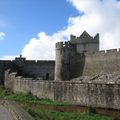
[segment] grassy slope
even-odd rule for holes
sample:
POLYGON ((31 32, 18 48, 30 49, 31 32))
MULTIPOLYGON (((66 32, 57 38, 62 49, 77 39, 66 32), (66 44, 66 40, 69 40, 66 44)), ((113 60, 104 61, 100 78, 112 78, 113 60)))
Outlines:
POLYGON ((62 112, 50 110, 45 110, 38 108, 34 108, 36 107, 32 108, 33 103, 35 105, 45 104, 46 106, 46 104, 53 105, 67 105, 59 102, 54 102, 48 99, 39 99, 36 97, 34 97, 30 94, 24 95, 26 94, 14 94, 8 90, 3 87, 0 87, 0 97, 1 99, 14 100, 17 102, 33 116, 35 120, 111 120, 111 118, 106 116, 100 116, 96 114, 89 112, 79 114, 75 113, 62 112))

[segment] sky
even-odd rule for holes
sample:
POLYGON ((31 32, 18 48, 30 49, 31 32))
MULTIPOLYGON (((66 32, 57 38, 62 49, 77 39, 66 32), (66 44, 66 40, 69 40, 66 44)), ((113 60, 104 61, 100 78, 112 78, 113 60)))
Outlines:
POLYGON ((85 29, 91 36, 95 36, 98 32, 100 35, 100 49, 103 50, 109 49, 120 48, 120 1, 118 0, 0 0, 0 59, 13 59, 21 54, 28 59, 41 60, 51 60, 55 59, 55 43, 61 41, 68 41, 71 34, 78 36, 80 36, 85 29))

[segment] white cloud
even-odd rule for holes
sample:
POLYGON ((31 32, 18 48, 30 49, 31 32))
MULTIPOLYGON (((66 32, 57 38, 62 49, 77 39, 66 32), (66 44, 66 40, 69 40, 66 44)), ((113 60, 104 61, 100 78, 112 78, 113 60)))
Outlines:
POLYGON ((0 59, 1 60, 14 60, 16 56, 17 57, 19 56, 15 55, 17 56, 10 55, 12 56, 2 56, 0 59))
POLYGON ((116 48, 120 47, 120 21, 119 23, 120 17, 120 2, 119 2, 115 0, 68 0, 76 9, 80 14, 80 15, 76 17, 69 17, 68 22, 68 26, 64 29, 55 33, 51 36, 46 35, 46 33, 42 32, 38 34, 38 38, 33 38, 24 48, 22 52, 23 56, 26 56, 28 60, 29 59, 54 59, 54 44, 59 41, 66 40, 65 38, 69 39, 69 35, 72 34, 79 36, 85 29, 91 35, 95 35, 96 33, 100 33, 100 48, 103 49, 107 49, 116 48), (81 12, 82 13, 84 14, 81 15, 81 12))
POLYGON ((0 40, 3 40, 5 37, 5 33, 4 32, 0 32, 0 40))
POLYGON ((38 60, 36 59, 46 60, 50 60, 54 59, 54 53, 55 47, 55 43, 61 40, 65 40, 62 38, 64 37, 59 34, 54 34, 53 36, 49 36, 45 34, 47 33, 41 32, 38 34, 38 38, 34 38, 31 40, 30 41, 24 48, 22 54, 24 56, 28 59, 33 59, 38 60))

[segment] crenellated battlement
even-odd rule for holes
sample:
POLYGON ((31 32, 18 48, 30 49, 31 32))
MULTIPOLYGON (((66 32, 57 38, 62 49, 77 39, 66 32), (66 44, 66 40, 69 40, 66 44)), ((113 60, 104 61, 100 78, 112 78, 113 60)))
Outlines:
POLYGON ((63 42, 57 42, 56 44, 56 48, 60 48, 59 49, 63 47, 63 42))
POLYGON ((77 37, 71 34, 70 37, 70 41, 76 41, 77 37))
MULTIPOLYGON (((94 52, 92 51, 85 52, 86 57, 87 56, 92 56, 90 57, 97 56, 95 57, 99 56, 101 56, 105 55, 103 56, 111 55, 111 56, 115 54, 120 54, 120 48, 118 49, 111 49, 107 50, 95 51, 94 52)), ((72 47, 70 46, 75 45, 69 41, 67 42, 60 42, 56 43, 56 49, 60 49, 63 50, 61 49, 72 47)), ((71 35, 71 39, 73 40, 74 39, 78 39, 78 37, 71 35)), ((95 38, 99 37, 99 34, 95 34, 97 35, 93 38, 97 39, 95 38)), ((78 53, 79 55, 81 54, 79 53, 78 53)), ((68 48, 68 50, 69 50, 69 49, 68 48)))
MULTIPOLYGON (((15 60, 14 60, 8 62, 18 62, 19 60, 19 63, 29 64, 33 65, 31 64, 45 64, 54 63, 56 61, 52 60, 26 60, 26 58, 18 57, 16 57, 15 60)), ((3 61, 5 61, 4 59, 3 61)))
POLYGON ((120 52, 120 51, 117 51, 117 49, 110 49, 105 51, 107 52, 105 53, 116 53, 120 52))
POLYGON ((68 40, 68 42, 57 42, 56 45, 56 49, 59 49, 68 48, 72 45, 71 44, 68 40))
POLYGON ((91 56, 92 57, 98 55, 96 56, 103 55, 109 55, 120 54, 120 49, 111 49, 107 50, 103 50, 96 52, 86 52, 85 55, 87 56, 91 56))

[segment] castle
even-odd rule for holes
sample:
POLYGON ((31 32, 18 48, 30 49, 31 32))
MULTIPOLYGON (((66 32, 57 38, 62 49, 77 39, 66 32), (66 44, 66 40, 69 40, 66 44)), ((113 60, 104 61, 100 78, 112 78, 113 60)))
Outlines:
POLYGON ((68 42, 64 42, 66 43, 60 42, 56 43, 56 58, 55 75, 55 80, 69 80, 77 77, 82 76, 85 62, 85 58, 84 54, 85 52, 89 53, 93 53, 99 51, 99 34, 97 34, 94 38, 89 35, 85 30, 80 37, 76 37, 72 35, 71 34, 70 41, 68 42))
POLYGON ((8 69, 10 69, 12 73, 13 72, 17 72, 17 76, 18 75, 26 77, 30 77, 45 80, 60 80, 62 81, 71 79, 82 75, 82 71, 84 64, 84 57, 83 53, 85 52, 89 52, 93 53, 99 51, 99 35, 97 34, 94 38, 89 35, 85 30, 81 36, 76 38, 75 36, 71 35, 70 40, 71 41, 65 42, 66 43, 60 42, 56 43, 56 61, 41 61, 27 60, 20 55, 20 57, 14 58, 16 59, 12 61, 8 60, 1 60, 0 63, 0 83, 3 84, 4 84, 4 72, 8 69))
POLYGON ((71 35, 70 37, 70 41, 66 42, 60 42, 56 43, 56 48, 55 46, 56 54, 56 61, 41 61, 27 60, 21 56, 12 61, 8 60, 0 60, 0 83, 11 89, 14 92, 22 92, 26 93, 30 92, 34 95, 40 98, 48 98, 53 100, 70 102, 81 105, 87 106, 91 105, 97 107, 120 109, 120 103, 119 105, 120 97, 120 51, 116 49, 109 50, 105 51, 99 51, 99 34, 95 35, 95 37, 90 36, 85 30, 80 37, 78 37, 71 35))

